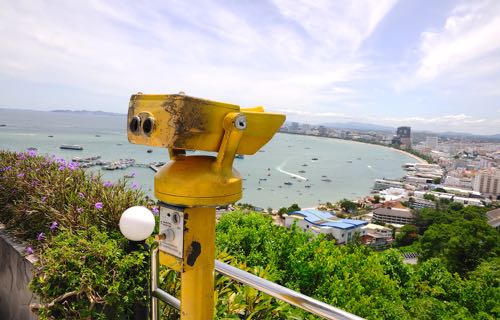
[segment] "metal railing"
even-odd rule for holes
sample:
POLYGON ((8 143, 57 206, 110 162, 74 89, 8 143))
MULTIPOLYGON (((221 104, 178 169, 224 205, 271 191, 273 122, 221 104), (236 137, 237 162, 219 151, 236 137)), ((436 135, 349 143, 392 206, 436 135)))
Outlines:
MULTIPOLYGON (((351 320, 362 320, 362 318, 292 290, 229 265, 217 260, 215 262, 215 270, 220 273, 232 279, 269 295, 301 309, 322 317, 326 319, 351 320)), ((166 303, 176 309, 180 311, 180 300, 159 288, 158 287, 159 255, 159 248, 153 244, 151 251, 151 316, 152 320, 159 320, 159 306, 158 299, 166 303)))

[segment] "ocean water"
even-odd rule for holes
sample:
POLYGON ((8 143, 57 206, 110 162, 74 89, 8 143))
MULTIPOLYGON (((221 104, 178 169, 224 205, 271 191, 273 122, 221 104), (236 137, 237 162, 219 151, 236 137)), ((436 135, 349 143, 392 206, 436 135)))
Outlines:
MULTIPOLYGON (((250 203, 263 208, 277 208, 297 203, 302 207, 311 207, 326 201, 334 202, 343 198, 355 199, 369 194, 375 178, 398 178, 404 175, 401 165, 407 162, 416 162, 412 158, 386 147, 334 139, 286 134, 277 134, 260 152, 242 159, 235 159, 234 165, 243 177, 244 197, 239 201, 250 203)), ((150 163, 156 161, 168 161, 168 150, 161 148, 153 148, 153 153, 146 153, 150 147, 130 144, 126 138, 126 116, 96 115, 1 109, 0 125, 5 124, 0 130, 0 149, 20 151, 33 147, 37 148, 39 153, 59 156, 69 160, 75 157, 85 157, 100 155, 102 161, 111 161, 126 158, 133 158, 138 163, 150 163), (84 151, 66 150, 58 149, 61 144, 78 144, 84 147, 84 151)), ((136 176, 129 182, 138 184, 147 194, 153 195, 153 180, 154 172, 148 168, 133 167, 122 170, 110 171, 101 171, 104 179, 113 181, 133 172, 136 176)), ((100 171, 98 166, 87 170, 92 171, 100 171)))

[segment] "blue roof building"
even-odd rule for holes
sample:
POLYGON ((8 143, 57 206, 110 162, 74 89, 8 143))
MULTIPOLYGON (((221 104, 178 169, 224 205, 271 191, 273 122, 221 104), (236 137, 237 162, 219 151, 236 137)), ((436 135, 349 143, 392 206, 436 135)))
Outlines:
POLYGON ((285 218, 285 226, 289 227, 295 223, 302 229, 306 231, 309 230, 314 233, 319 234, 321 233, 326 234, 330 234, 336 239, 339 244, 345 243, 352 239, 353 235, 357 232, 360 236, 364 235, 365 231, 362 227, 368 224, 368 221, 349 219, 344 219, 336 217, 335 215, 329 212, 310 209, 303 210, 292 212, 284 216, 285 218))

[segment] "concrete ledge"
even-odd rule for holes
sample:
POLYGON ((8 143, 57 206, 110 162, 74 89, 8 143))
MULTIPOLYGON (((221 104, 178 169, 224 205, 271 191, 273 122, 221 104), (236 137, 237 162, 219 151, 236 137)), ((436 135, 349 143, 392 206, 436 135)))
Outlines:
POLYGON ((28 287, 32 277, 33 263, 38 260, 35 255, 25 256, 25 251, 26 245, 7 232, 4 225, 0 223, 0 319, 17 319, 21 320, 28 319, 37 319, 37 316, 30 311, 29 307, 30 303, 37 302, 36 296, 30 291, 28 287))

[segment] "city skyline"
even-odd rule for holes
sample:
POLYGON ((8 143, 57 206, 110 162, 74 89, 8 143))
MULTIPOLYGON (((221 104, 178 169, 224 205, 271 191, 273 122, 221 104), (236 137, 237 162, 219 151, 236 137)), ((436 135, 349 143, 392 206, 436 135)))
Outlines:
POLYGON ((169 2, 129 3, 125 6, 118 2, 60 2, 0 1, 0 33, 4 40, 0 48, 0 107, 46 110, 66 108, 99 110, 122 113, 126 110, 130 94, 140 91, 147 93, 172 93, 183 91, 190 95, 248 106, 263 105, 272 110, 287 113, 288 120, 317 124, 328 122, 362 122, 394 127, 407 125, 417 130, 468 132, 478 134, 500 134, 500 72, 500 3, 495 1, 380 1, 318 2, 277 0, 257 2, 169 2))

